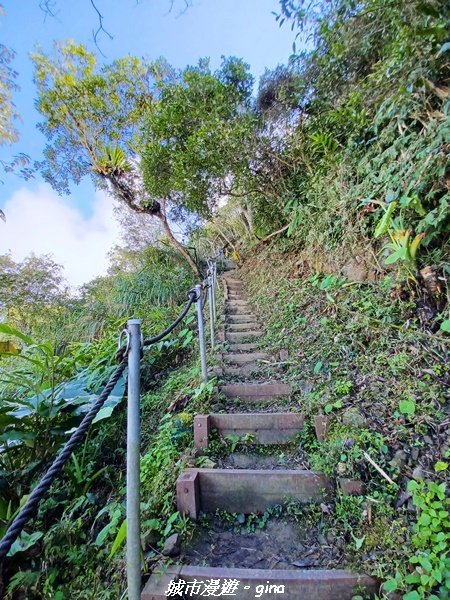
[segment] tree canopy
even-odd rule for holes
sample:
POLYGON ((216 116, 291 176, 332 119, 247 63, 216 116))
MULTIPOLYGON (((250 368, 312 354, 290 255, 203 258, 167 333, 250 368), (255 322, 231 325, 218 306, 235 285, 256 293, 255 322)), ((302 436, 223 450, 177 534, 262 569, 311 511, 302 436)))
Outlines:
POLYGON ((145 132, 145 150, 143 158, 143 168, 145 187, 151 196, 166 199, 175 206, 181 206, 192 212, 205 216, 209 214, 219 194, 224 178, 233 176, 242 161, 242 149, 251 130, 253 116, 249 110, 252 81, 247 65, 235 58, 223 60, 221 68, 213 74, 206 61, 201 61, 198 67, 185 69, 175 81, 162 81, 159 86, 159 98, 148 108, 145 132))
POLYGON ((37 107, 45 119, 38 125, 48 141, 40 168, 45 179, 60 193, 70 193, 70 182, 79 183, 84 176, 90 176, 95 185, 104 188, 134 211, 149 214, 159 219, 172 244, 181 251, 195 270, 195 263, 174 235, 169 225, 169 209, 174 219, 185 211, 204 215, 208 213, 213 193, 218 191, 218 179, 226 177, 242 155, 239 150, 250 123, 248 109, 252 83, 247 65, 235 58, 225 59, 218 72, 212 73, 206 60, 200 61, 199 65, 177 72, 162 59, 152 62, 130 57, 114 61, 111 65, 98 66, 95 55, 78 43, 56 44, 52 57, 39 52, 34 54, 35 78, 39 93, 37 107), (143 155, 145 187, 141 173, 141 159, 143 155))

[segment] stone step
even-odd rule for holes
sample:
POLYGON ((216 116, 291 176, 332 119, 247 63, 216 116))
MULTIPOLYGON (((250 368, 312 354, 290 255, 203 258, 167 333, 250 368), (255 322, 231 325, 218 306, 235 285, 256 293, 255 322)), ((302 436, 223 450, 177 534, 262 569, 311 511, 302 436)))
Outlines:
POLYGON ((196 449, 205 449, 208 445, 208 439, 213 429, 222 437, 229 435, 236 435, 241 438, 249 434, 253 436, 252 443, 264 445, 284 443, 292 439, 299 434, 304 425, 304 418, 302 414, 296 413, 234 413, 230 414, 220 414, 198 415, 194 417, 194 444, 196 449))
POLYGON ((225 317, 228 318, 228 316, 242 315, 247 314, 252 311, 252 307, 250 305, 244 306, 235 306, 227 305, 225 308, 225 317))
POLYGON ((250 323, 243 323, 227 324, 226 326, 226 330, 230 332, 238 332, 252 330, 259 330, 260 325, 256 322, 252 322, 250 323))
POLYGON ((267 600, 350 600, 359 593, 366 598, 374 598, 379 589, 379 582, 374 578, 345 570, 307 569, 252 569, 194 566, 171 565, 162 570, 153 572, 142 593, 141 600, 164 600, 175 595, 173 588, 178 585, 177 597, 199 599, 205 597, 206 585, 213 581, 219 584, 218 591, 213 593, 220 595, 228 584, 226 596, 232 597, 238 600, 253 600, 258 597, 267 600), (230 582, 236 582, 235 587, 230 589, 230 582))
POLYGON ((250 514, 255 513, 259 514, 263 513, 271 506, 283 504, 286 498, 296 500, 301 503, 324 502, 329 498, 332 490, 332 483, 325 475, 308 470, 257 470, 235 469, 186 469, 179 477, 176 484, 177 494, 177 508, 181 515, 189 517, 193 520, 197 520, 200 512, 211 513, 219 509, 234 513, 250 514))
POLYGON ((241 314, 229 315, 228 315, 226 319, 227 323, 233 324, 244 323, 252 323, 257 322, 256 316, 254 314, 250 313, 239 313, 241 314))
POLYGON ((252 308, 249 302, 240 300, 230 300, 232 301, 227 301, 225 309, 226 309, 226 312, 237 312, 241 314, 245 314, 252 311, 252 308))
POLYGON ((239 377, 237 378, 247 377, 251 375, 256 375, 261 372, 263 367, 256 363, 250 363, 240 366, 232 366, 228 365, 226 368, 220 367, 215 368, 214 371, 215 376, 220 378, 224 377, 239 377))
POLYGON ((278 397, 291 395, 292 390, 290 385, 281 383, 271 383, 247 384, 228 384, 219 386, 219 392, 223 393, 228 398, 240 398, 244 400, 271 400, 278 397))
POLYGON ((234 283, 228 283, 227 281, 226 286, 226 287, 229 293, 234 292, 245 292, 244 287, 242 283, 232 282, 234 283))
POLYGON ((235 364, 240 365, 248 363, 255 362, 259 360, 267 360, 271 357, 266 352, 241 353, 233 353, 229 352, 223 355, 223 359, 224 363, 229 364, 235 364))
POLYGON ((244 332, 225 332, 225 340, 234 343, 248 342, 250 340, 264 336, 262 331, 249 330, 244 332))
POLYGON ((235 344, 229 344, 229 352, 246 352, 251 351, 259 349, 258 348, 257 344, 253 343, 237 343, 235 344))

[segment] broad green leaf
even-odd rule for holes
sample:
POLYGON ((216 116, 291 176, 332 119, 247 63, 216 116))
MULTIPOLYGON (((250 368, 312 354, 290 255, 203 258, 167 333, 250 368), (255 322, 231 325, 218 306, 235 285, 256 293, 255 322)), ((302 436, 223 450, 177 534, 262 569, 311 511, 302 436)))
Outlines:
POLYGON ((27 532, 23 531, 20 536, 13 544, 7 556, 13 556, 19 552, 24 552, 34 545, 38 540, 42 538, 44 534, 40 531, 29 534, 27 532))
POLYGON ((26 343, 28 345, 32 345, 36 343, 32 340, 32 339, 11 326, 5 323, 0 323, 0 333, 3 333, 7 335, 11 335, 20 339, 26 343))
POLYGON ((378 223, 375 230, 374 235, 376 239, 380 237, 385 234, 388 230, 392 219, 392 215, 397 205, 397 201, 392 201, 388 206, 386 210, 384 207, 384 213, 382 217, 378 223))
POLYGON ((440 328, 442 331, 450 333, 450 319, 446 319, 441 323, 440 328))
POLYGON ((314 368, 314 374, 319 374, 323 366, 323 362, 322 361, 318 361, 315 365, 314 368))
POLYGON ((397 589, 397 581, 394 579, 389 579, 391 580, 387 580, 383 585, 383 591, 389 592, 394 591, 397 589))
POLYGON ((113 389, 110 395, 103 406, 98 413, 93 421, 95 423, 106 418, 110 417, 115 407, 120 404, 123 398, 125 390, 125 384, 126 380, 124 376, 122 376, 113 389))
POLYGON ((110 531, 116 529, 121 514, 120 510, 114 511, 114 512, 110 521, 98 534, 94 543, 97 546, 102 546, 104 542, 110 531))
POLYGON ((406 583, 410 584, 419 583, 420 581, 420 575, 415 570, 415 572, 408 574, 405 579, 406 583))
POLYGON ((415 414, 415 402, 412 400, 401 400, 399 404, 399 409, 402 414, 411 415, 415 414))
POLYGON ((112 558, 117 552, 125 541, 127 534, 127 523, 126 518, 122 523, 117 534, 112 546, 109 558, 112 558))
POLYGON ((403 247, 400 247, 394 252, 390 255, 384 261, 386 265, 394 264, 397 261, 401 259, 405 259, 407 255, 407 249, 403 247))
POLYGON ((448 463, 441 461, 437 461, 434 467, 436 473, 444 471, 449 467, 448 463))
POLYGON ((422 598, 417 591, 414 591, 410 592, 406 593, 408 594, 403 595, 403 600, 423 600, 422 598))
POLYGON ((13 430, 7 431, 0 435, 0 442, 23 441, 30 441, 36 439, 36 434, 35 432, 16 430, 18 429, 11 429, 13 430))

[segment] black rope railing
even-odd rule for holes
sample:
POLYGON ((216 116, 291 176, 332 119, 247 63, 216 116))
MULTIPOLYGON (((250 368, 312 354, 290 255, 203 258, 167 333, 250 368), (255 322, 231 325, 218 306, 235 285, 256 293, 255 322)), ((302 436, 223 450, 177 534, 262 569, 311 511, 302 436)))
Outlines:
POLYGON ((184 319, 193 303, 197 301, 197 294, 195 289, 191 289, 188 293, 189 299, 184 309, 171 325, 162 332, 154 337, 144 339, 143 344, 144 347, 147 347, 161 340, 172 332, 183 319, 184 319))
MULTIPOLYGON (((34 489, 23 507, 10 525, 6 533, 0 542, 0 568, 3 563, 14 542, 21 533, 26 525, 37 513, 41 501, 69 459, 74 450, 81 444, 90 426, 122 375, 127 365, 127 356, 128 346, 124 346, 119 349, 116 356, 120 362, 97 399, 83 419, 77 429, 71 436, 64 447, 38 484, 34 489)), ((188 302, 177 318, 166 329, 156 336, 143 340, 143 347, 147 347, 161 340, 172 332, 186 316, 193 303, 199 300, 195 288, 188 292, 188 302)))
POLYGON ((56 478, 60 473, 73 452, 82 442, 92 422, 100 410, 119 380, 127 364, 125 356, 109 379, 102 392, 89 411, 82 420, 78 428, 71 436, 58 456, 39 483, 34 489, 23 507, 10 525, 5 535, 0 542, 0 566, 10 550, 12 545, 24 528, 28 521, 36 515, 40 503, 46 493, 49 489, 56 478))

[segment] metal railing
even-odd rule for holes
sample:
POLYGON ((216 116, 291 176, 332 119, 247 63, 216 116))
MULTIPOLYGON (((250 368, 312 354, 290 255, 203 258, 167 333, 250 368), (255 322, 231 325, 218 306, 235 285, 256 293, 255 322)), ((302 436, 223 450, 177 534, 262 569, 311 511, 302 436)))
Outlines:
POLYGON ((128 600, 140 600, 141 592, 141 567, 140 504, 140 365, 144 349, 161 340, 171 333, 184 319, 194 303, 197 309, 198 336, 202 378, 205 383, 208 379, 207 352, 205 330, 203 292, 207 291, 206 297, 209 304, 210 336, 210 347, 214 351, 215 345, 217 266, 217 258, 207 259, 207 275, 203 282, 197 285, 188 292, 188 303, 170 326, 154 337, 143 339, 140 319, 129 319, 126 328, 120 335, 117 356, 119 364, 109 379, 101 393, 45 474, 34 489, 0 541, 0 569, 12 545, 32 518, 36 516, 41 501, 72 454, 82 442, 91 424, 125 370, 128 366, 127 447, 126 484, 126 515, 127 537, 126 546, 128 600), (124 334, 126 338, 126 345, 121 345, 124 334))

